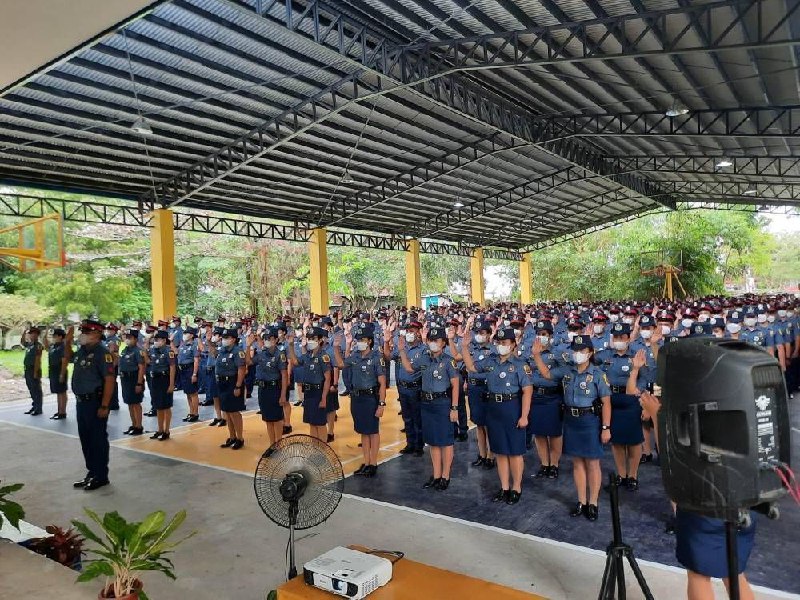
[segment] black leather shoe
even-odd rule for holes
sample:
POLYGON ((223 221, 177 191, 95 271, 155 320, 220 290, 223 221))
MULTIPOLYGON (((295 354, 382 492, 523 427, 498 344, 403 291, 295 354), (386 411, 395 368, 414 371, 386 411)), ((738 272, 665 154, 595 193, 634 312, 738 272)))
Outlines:
POLYGON ((335 434, 327 434, 327 443, 333 442, 335 438, 335 434))
POLYGON ((365 469, 363 473, 363 476, 370 478, 374 477, 377 473, 378 468, 377 465, 368 465, 365 469))
POLYGON ((651 453, 649 454, 643 454, 640 459, 640 464, 644 464, 653 461, 653 454, 651 453))
POLYGON ((456 437, 457 441, 462 442, 466 442, 468 439, 468 434, 464 433, 461 433, 456 437))
POLYGON ((232 446, 236 440, 233 438, 228 438, 224 443, 220 445, 220 448, 227 448, 232 446))
POLYGON ((217 425, 218 427, 222 427, 227 425, 227 422, 225 418, 219 420, 217 425))
POLYGON ((349 397, 350 395, 350 391, 346 390, 339 394, 343 397, 349 397))
POLYGON ((122 433, 125 435, 130 435, 133 431, 135 428, 132 426, 130 426, 127 430, 122 433))
POLYGON ((540 469, 535 473, 534 478, 538 479, 545 478, 548 476, 549 471, 549 467, 544 465, 540 467, 540 469))
POLYGON ((143 427, 139 427, 137 428, 132 428, 132 430, 129 434, 133 436, 141 435, 145 432, 143 427))
POLYGON ((492 458, 493 459, 486 459, 484 460, 483 467, 488 470, 489 469, 494 469, 496 465, 496 460, 492 458))
POLYGON ((197 414, 193 414, 195 415, 189 415, 187 422, 195 422, 199 421, 199 415, 197 414))
POLYGON ((299 401, 295 401, 293 404, 294 407, 298 407, 302 406, 303 402, 302 400, 297 400, 299 401))
POLYGON ((184 422, 188 422, 191 416, 192 415, 188 414, 181 420, 184 422))
POLYGON ((100 480, 92 478, 88 482, 83 489, 86 491, 92 491, 98 489, 107 485, 110 483, 109 480, 100 480))
POLYGON ((598 507, 592 504, 588 504, 585 513, 586 518, 590 521, 596 521, 598 517, 598 507))
POLYGON ((148 412, 143 413, 145 417, 146 416, 149 417, 153 417, 157 415, 157 411, 151 408, 148 412))
POLYGON ((261 413, 262 415, 262 411, 259 409, 256 414, 260 415, 261 413))
POLYGON ((32 416, 38 416, 43 414, 43 411, 41 410, 37 410, 39 411, 34 411, 30 413, 28 413, 32 416))
POLYGON ((509 491, 507 490, 500 489, 491 499, 492 502, 506 502, 508 497, 509 491))
POLYGON ((218 425, 218 424, 220 420, 219 418, 214 418, 209 424, 209 426, 213 426, 211 427, 218 425))
POLYGON ((675 517, 671 517, 667 523, 665 527, 665 533, 669 535, 675 535, 676 531, 675 517))
POLYGON ((581 502, 577 503, 574 509, 570 512, 570 516, 573 517, 578 517, 585 514, 586 509, 586 505, 582 504, 581 502))
POLYGON ((406 433, 406 429, 405 427, 401 429, 400 432, 401 433, 406 433))
POLYGON ((361 464, 359 468, 355 470, 353 474, 357 476, 359 476, 363 475, 365 470, 368 466, 365 464, 361 464))
POLYGON ((557 466, 551 465, 549 468, 547 475, 547 478, 552 479, 557 479, 559 476, 559 467, 557 466))
POLYGON ((424 454, 424 449, 420 447, 415 449, 414 454, 415 457, 422 457, 424 454))
POLYGON ((86 486, 87 484, 91 479, 90 475, 88 473, 82 480, 74 482, 73 485, 74 488, 82 488, 86 486))
POLYGON ((160 431, 156 431, 151 437, 150 435, 150 439, 159 440, 162 434, 162 432, 160 431))
POLYGON ((29 415, 32 414, 34 411, 34 409, 32 408, 22 413, 25 414, 29 415))
POLYGON ((161 437, 160 435, 159 441, 164 441, 170 438, 170 432, 162 432, 161 437))
POLYGON ((444 491, 449 487, 450 479, 447 479, 441 478, 438 480, 438 484, 433 487, 438 491, 444 491))
POLYGON ((398 452, 403 455, 412 453, 416 450, 412 447, 407 445, 402 449, 398 452))
POLYGON ((518 491, 511 490, 508 495, 506 502, 509 505, 513 505, 518 503, 521 497, 521 492, 516 492, 518 491))
POLYGON ((487 459, 485 457, 479 456, 478 456, 476 460, 471 463, 471 466, 476 467, 478 467, 482 466, 487 459))
POLYGON ((58 420, 61 418, 60 413, 55 413, 49 418, 52 420, 58 420))
POLYGON ((637 478, 631 477, 629 477, 627 483, 627 489, 631 491, 638 491, 639 487, 639 482, 637 478))
POLYGON ((289 434, 292 433, 292 426, 283 426, 283 430, 282 431, 283 435, 289 434))
POLYGON ((245 444, 244 440, 240 439, 236 439, 231 446, 231 449, 236 450, 242 448, 245 444))
POLYGON ((423 484, 422 488, 427 489, 432 488, 437 486, 440 479, 431 476, 427 482, 423 484))

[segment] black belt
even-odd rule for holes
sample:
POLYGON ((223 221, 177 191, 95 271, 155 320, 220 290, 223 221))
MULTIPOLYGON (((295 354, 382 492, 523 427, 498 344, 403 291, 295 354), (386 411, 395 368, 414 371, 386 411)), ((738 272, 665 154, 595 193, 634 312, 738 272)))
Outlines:
POLYGON ((562 388, 557 386, 555 387, 535 387, 534 392, 541 395, 551 395, 558 394, 562 388))
POLYGON ((322 384, 311 384, 303 383, 301 388, 305 391, 310 390, 322 390, 323 386, 322 384))
POLYGON ((157 377, 168 376, 170 372, 166 371, 162 371, 164 372, 151 372, 151 377, 157 377))
POLYGON ((484 387, 487 383, 486 380, 482 379, 475 379, 471 378, 467 380, 469 385, 480 386, 484 387))
POLYGON ((122 371, 121 370, 120 375, 124 377, 134 377, 138 375, 138 371, 122 371))
POLYGON ((93 393, 87 394, 75 394, 77 400, 82 401, 100 401, 102 398, 102 392, 97 391, 93 393))
POLYGON ((503 402, 516 400, 520 399, 520 395, 517 393, 505 393, 501 394, 487 393, 485 397, 487 401, 500 403, 503 402))
POLYGON ((280 380, 256 380, 255 384, 259 387, 276 387, 280 384, 280 380))
POLYGON ((358 396, 373 396, 377 394, 379 390, 379 387, 372 387, 374 388, 354 389, 353 393, 358 396))
POLYGON ((409 389, 419 389, 421 386, 421 380, 413 381, 409 382, 398 380, 397 382, 398 386, 409 389))
POLYGON ((626 394, 626 386, 617 386, 611 385, 610 388, 612 393, 622 394, 626 394))
POLYGON ((184 364, 179 364, 179 369, 185 370, 186 369, 191 368, 193 367, 193 363, 188 363, 184 364))
POLYGON ((206 373, 213 373, 215 369, 214 367, 205 367, 206 373))
POLYGON ((426 392, 422 391, 421 398, 425 401, 432 401, 436 399, 448 397, 451 394, 447 391, 441 392, 426 392))
POLYGON ((222 382, 235 381, 237 377, 238 376, 217 376, 217 380, 218 382, 222 382))
POLYGON ((595 414, 595 409, 592 407, 582 407, 584 408, 565 406, 566 413, 574 417, 578 417, 583 416, 589 414, 595 414))

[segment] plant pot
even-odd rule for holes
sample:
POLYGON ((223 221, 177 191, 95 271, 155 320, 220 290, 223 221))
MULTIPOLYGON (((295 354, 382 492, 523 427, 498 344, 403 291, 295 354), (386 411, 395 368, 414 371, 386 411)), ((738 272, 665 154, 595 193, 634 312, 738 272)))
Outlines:
POLYGON ((139 591, 142 589, 143 585, 140 580, 136 579, 133 586, 135 590, 130 594, 119 597, 113 596, 114 588, 113 584, 110 584, 101 590, 98 596, 98 600, 105 600, 109 599, 122 600, 139 600, 139 591))

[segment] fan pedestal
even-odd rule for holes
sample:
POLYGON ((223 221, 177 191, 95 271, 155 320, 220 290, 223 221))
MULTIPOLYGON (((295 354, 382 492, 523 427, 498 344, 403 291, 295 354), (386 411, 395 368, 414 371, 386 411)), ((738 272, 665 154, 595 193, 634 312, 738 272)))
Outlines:
POLYGON ((294 579, 297 575, 297 569, 295 563, 295 527, 299 510, 298 501, 295 500, 289 503, 289 561, 288 580, 294 579))

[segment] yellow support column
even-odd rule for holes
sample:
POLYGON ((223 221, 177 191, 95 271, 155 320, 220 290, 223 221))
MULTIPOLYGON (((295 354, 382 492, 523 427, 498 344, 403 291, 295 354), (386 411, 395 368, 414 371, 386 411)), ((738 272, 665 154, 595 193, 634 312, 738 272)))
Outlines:
POLYGON ((406 285, 407 307, 411 306, 420 307, 422 302, 421 293, 420 253, 420 242, 417 240, 409 240, 405 256, 406 285))
POLYGON ((470 259, 470 274, 471 302, 483 305, 485 301, 484 294, 484 252, 483 248, 475 248, 470 259))
POLYGON ((160 319, 168 319, 177 312, 174 254, 174 236, 173 213, 167 209, 153 210, 153 227, 151 231, 151 277, 154 321, 160 319))
POLYGON ((523 259, 519 262, 520 284, 520 300, 521 304, 533 304, 532 285, 532 255, 530 252, 523 254, 523 259))
POLYGON ((310 259, 310 292, 311 310, 316 314, 326 315, 329 309, 327 245, 326 228, 316 228, 312 230, 308 248, 310 259))

